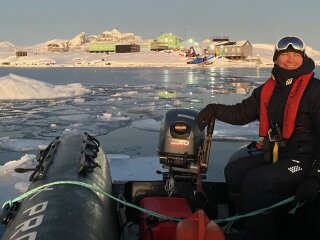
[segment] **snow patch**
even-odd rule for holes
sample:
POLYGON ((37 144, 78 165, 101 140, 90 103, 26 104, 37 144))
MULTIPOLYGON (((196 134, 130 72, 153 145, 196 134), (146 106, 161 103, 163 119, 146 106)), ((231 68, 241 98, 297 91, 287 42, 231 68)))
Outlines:
POLYGON ((74 97, 88 94, 92 91, 83 87, 80 83, 76 83, 64 85, 54 85, 14 74, 10 74, 0 78, 0 100, 13 100, 36 99, 53 99, 57 98, 74 97), (38 90, 41 89, 41 91, 38 90))

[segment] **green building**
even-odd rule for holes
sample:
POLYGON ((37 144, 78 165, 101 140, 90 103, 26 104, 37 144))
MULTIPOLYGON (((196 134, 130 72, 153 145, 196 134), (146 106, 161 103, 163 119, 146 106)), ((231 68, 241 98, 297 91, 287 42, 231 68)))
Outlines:
POLYGON ((94 53, 111 52, 115 52, 116 48, 116 43, 114 42, 109 42, 98 41, 94 42, 89 42, 88 52, 89 51, 90 53, 94 53))
POLYGON ((171 49, 179 49, 181 47, 182 39, 171 33, 167 33, 163 34, 157 38, 157 41, 160 43, 168 44, 168 48, 171 49))
POLYGON ((159 42, 156 40, 155 40, 151 42, 150 45, 150 51, 158 51, 167 50, 169 49, 168 44, 169 43, 165 43, 159 42))
POLYGON ((151 42, 148 42, 140 44, 140 51, 150 51, 150 48, 151 42))

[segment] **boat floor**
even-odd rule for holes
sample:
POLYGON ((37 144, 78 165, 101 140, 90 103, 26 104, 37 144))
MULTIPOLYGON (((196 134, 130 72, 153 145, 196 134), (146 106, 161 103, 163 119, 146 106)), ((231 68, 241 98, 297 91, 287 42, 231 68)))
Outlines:
MULTIPOLYGON (((320 221, 318 221, 320 214, 320 195, 314 205, 304 205, 297 210, 296 214, 289 214, 289 212, 295 205, 295 203, 290 203, 274 210, 273 211, 276 216, 276 225, 277 239, 282 240, 320 239, 320 233, 317 232, 320 228, 320 221)), ((235 215, 235 211, 226 191, 225 183, 203 182, 203 190, 206 194, 208 198, 206 204, 204 204, 203 198, 198 198, 194 196, 193 189, 193 183, 189 182, 177 182, 174 197, 184 197, 190 205, 192 211, 194 212, 198 209, 203 209, 211 220, 224 219, 235 215)), ((115 196, 122 194, 126 201, 138 205, 142 198, 148 196, 167 196, 163 181, 131 181, 123 184, 114 184, 114 192, 115 196)), ((139 217, 140 211, 127 207, 126 212, 127 222, 122 227, 122 235, 124 240, 129 239, 129 240, 140 239, 139 232, 139 217)), ((239 220, 234 223, 225 234, 227 240, 242 240, 243 226, 243 220, 239 220)), ((222 228, 227 227, 227 222, 219 224, 222 228)))

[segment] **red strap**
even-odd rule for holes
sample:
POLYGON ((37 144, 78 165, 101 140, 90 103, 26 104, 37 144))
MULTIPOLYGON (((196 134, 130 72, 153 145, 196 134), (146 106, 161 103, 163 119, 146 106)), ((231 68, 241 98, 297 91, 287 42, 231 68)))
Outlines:
POLYGON ((266 136, 269 129, 269 121, 268 117, 267 108, 269 101, 274 90, 276 82, 273 78, 269 78, 264 85, 262 89, 260 100, 260 119, 259 132, 259 136, 265 137, 266 136))
POLYGON ((302 76, 297 79, 293 85, 287 100, 285 110, 284 117, 284 121, 283 125, 284 125, 282 132, 284 140, 285 139, 289 139, 291 136, 293 132, 295 125, 296 118, 300 101, 308 83, 310 79, 313 75, 313 73, 309 73, 302 76))
MULTIPOLYGON (((313 75, 313 72, 301 76, 294 82, 287 100, 284 114, 284 118, 282 134, 284 139, 289 139, 293 132, 298 109, 302 96, 309 81, 313 75)), ((264 137, 267 135, 269 128, 269 120, 267 111, 267 107, 270 99, 274 90, 276 82, 273 78, 267 80, 262 89, 260 100, 260 118, 259 135, 264 137)))

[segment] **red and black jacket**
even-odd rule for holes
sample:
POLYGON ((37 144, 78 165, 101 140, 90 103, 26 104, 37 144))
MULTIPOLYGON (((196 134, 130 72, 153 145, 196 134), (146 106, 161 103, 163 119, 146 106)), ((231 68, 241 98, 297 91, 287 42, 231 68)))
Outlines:
MULTIPOLYGON (((310 79, 315 74, 311 73, 301 75, 301 76, 295 80, 292 84, 289 95, 287 98, 285 106, 283 119, 282 130, 282 137, 285 139, 289 139, 294 131, 296 126, 296 118, 301 99, 308 84, 310 79)), ((265 81, 267 82, 263 85, 260 100, 260 117, 259 136, 266 137, 270 126, 268 112, 268 107, 269 101, 272 95, 276 85, 276 80, 272 77, 265 81)), ((303 130, 301 126, 301 132, 302 134, 303 130)))
MULTIPOLYGON (((311 76, 299 101, 297 101, 298 107, 289 112, 296 112, 296 117, 292 118, 291 124, 287 138, 286 148, 279 150, 279 159, 283 158, 300 159, 320 159, 320 80, 311 76), (295 130, 302 128, 305 129, 300 132, 295 130)), ((221 121, 235 125, 244 125, 260 119, 260 103, 262 90, 265 84, 264 84, 254 89, 251 95, 240 103, 234 105, 214 104, 214 114, 216 118, 221 121)), ((286 104, 296 78, 292 84, 284 86, 279 86, 276 84, 268 102, 268 111, 274 123, 277 123, 283 129, 286 104)), ((264 126, 266 130, 268 128, 264 126)))

